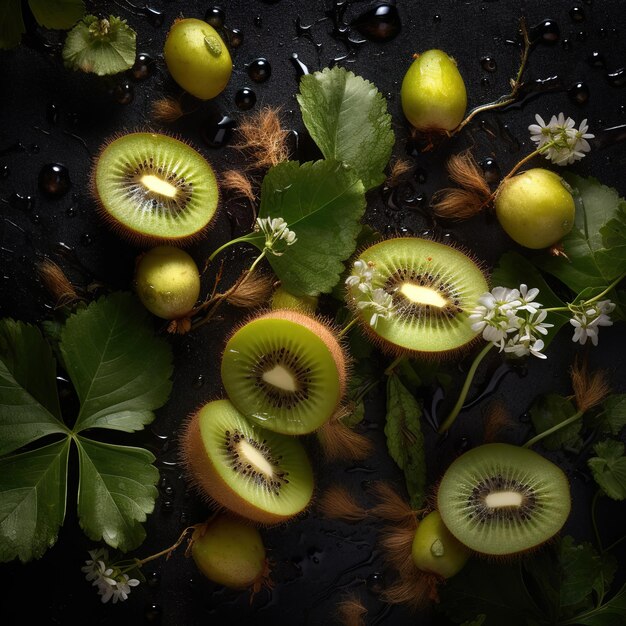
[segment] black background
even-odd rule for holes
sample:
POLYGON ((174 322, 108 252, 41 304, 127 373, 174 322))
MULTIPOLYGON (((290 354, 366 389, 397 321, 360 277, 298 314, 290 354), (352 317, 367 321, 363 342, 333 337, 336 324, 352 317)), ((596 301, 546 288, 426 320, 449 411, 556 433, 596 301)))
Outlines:
MULTIPOLYGON (((232 52, 235 71, 225 92, 170 128, 194 143, 219 172, 242 165, 242 156, 231 147, 210 148, 204 140, 215 121, 225 114, 236 120, 246 115, 234 105, 235 92, 246 86, 256 91, 257 105, 281 105, 285 126, 298 132, 293 158, 312 159, 295 98, 299 79, 290 58, 295 51, 312 72, 334 61, 375 83, 387 97, 396 135, 395 157, 409 157, 415 169, 391 203, 385 191, 370 191, 366 221, 385 233, 425 233, 455 241, 492 266, 502 252, 514 246, 488 214, 460 224, 435 224, 428 213, 428 199, 447 182, 443 165, 448 155, 471 144, 479 162, 492 157, 504 173, 532 149, 526 129, 538 112, 545 118, 561 111, 578 121, 588 117, 592 132, 626 123, 625 85, 611 85, 606 74, 621 69, 626 59, 626 13, 622 0, 556 1, 481 0, 397 1, 403 30, 392 42, 352 44, 334 30, 333 1, 222 1, 227 27, 243 32, 243 43, 232 52), (522 14, 531 26, 551 18, 561 30, 558 42, 533 46, 526 81, 553 77, 551 92, 533 95, 504 111, 482 115, 460 136, 427 153, 415 152, 400 106, 399 88, 413 53, 436 47, 453 55, 466 82, 470 108, 505 93, 520 61, 516 32, 522 14), (246 64, 265 56, 274 70, 269 81, 255 85, 247 75, 246 64), (569 89, 581 81, 589 88, 589 100, 577 104, 569 89), (497 71, 484 71, 480 59, 494 57, 497 71), (600 52, 606 67, 590 64, 591 52, 600 52)), ((154 75, 137 83, 125 75, 105 80, 66 71, 55 52, 31 31, 21 48, 0 54, 0 314, 37 322, 50 315, 52 304, 36 277, 35 264, 46 256, 58 262, 78 286, 98 283, 100 291, 129 288, 137 249, 117 239, 98 219, 87 187, 91 160, 107 136, 130 129, 161 128, 150 120, 150 104, 161 95, 179 94, 160 56, 167 31, 175 16, 204 17, 212 2, 153 0, 149 6, 163 12, 163 24, 122 0, 90 3, 92 11, 123 16, 138 32, 138 50, 156 58, 154 75), (40 167, 56 161, 68 166, 73 188, 59 200, 48 200, 36 187, 40 167), (115 95, 126 80, 134 93, 131 103, 119 104, 115 95), (16 202, 15 193, 32 198, 29 202, 16 202)), ((404 607, 387 608, 377 597, 377 588, 391 577, 376 547, 376 524, 353 526, 319 519, 313 510, 291 524, 262 532, 274 564, 275 590, 259 594, 251 604, 246 595, 219 588, 203 578, 180 552, 145 569, 150 582, 134 589, 127 603, 103 606, 79 570, 92 545, 79 530, 70 494, 66 521, 56 545, 38 563, 0 565, 0 623, 14 624, 33 619, 40 624, 127 624, 160 623, 172 626, 203 624, 320 624, 334 620, 336 603, 347 590, 357 593, 369 609, 368 624, 446 624, 436 615, 413 617, 404 607)), ((185 525, 203 520, 208 510, 187 490, 177 462, 176 434, 184 417, 202 403, 221 394, 218 357, 226 333, 243 314, 224 308, 222 317, 188 337, 170 339, 176 356, 172 397, 146 432, 118 440, 150 448, 156 455, 161 478, 155 511, 146 522, 148 539, 135 554, 144 557, 173 543, 185 525)), ((570 393, 567 370, 576 353, 588 352, 592 364, 608 369, 614 388, 623 391, 624 329, 619 325, 601 330, 599 348, 585 351, 571 342, 569 330, 563 330, 548 350, 549 360, 529 362, 526 368, 507 373, 491 396, 504 404, 517 424, 503 434, 506 441, 523 442, 531 431, 524 414, 535 396, 544 392, 570 393)), ((402 490, 402 476, 386 454, 383 431, 384 395, 380 389, 369 396, 364 428, 375 442, 377 454, 365 463, 323 463, 312 441, 319 487, 339 480, 367 500, 365 488, 372 479, 389 478, 402 490)), ((462 414, 447 440, 439 441, 426 423, 429 475, 433 483, 457 453, 479 443, 486 400, 462 414)), ((219 244, 250 229, 250 207, 224 194, 216 228, 190 251, 200 264, 219 244)), ((556 458, 569 473, 574 497, 572 516, 566 530, 580 540, 591 538, 588 516, 591 485, 583 458, 562 454, 556 458)), ((613 143, 597 150, 568 170, 596 177, 626 195, 624 143, 613 143)), ((600 514, 607 542, 616 537, 625 506, 604 502, 600 514)), ((232 281, 253 258, 251 250, 233 249, 227 253, 226 281, 232 281)), ((376 3, 357 1, 344 3, 344 21, 350 22, 376 3)), ((495 354, 481 368, 476 388, 486 385, 501 362, 495 354)), ((348 30, 353 39, 363 39, 355 28, 348 30)), ((459 385, 467 363, 459 363, 459 385)), ((54 33, 44 33, 50 42, 56 41, 54 33)))

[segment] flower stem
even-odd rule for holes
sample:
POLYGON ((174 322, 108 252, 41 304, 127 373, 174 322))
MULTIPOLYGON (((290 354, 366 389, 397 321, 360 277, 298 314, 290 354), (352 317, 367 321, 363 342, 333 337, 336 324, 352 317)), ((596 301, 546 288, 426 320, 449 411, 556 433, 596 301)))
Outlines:
POLYGON ((338 332, 338 338, 342 338, 350 329, 357 323, 357 319, 353 318, 351 321, 338 332))
POLYGON ((225 243, 214 251, 208 258, 205 267, 206 268, 220 252, 234 244, 248 240, 249 235, 245 235, 240 237, 233 239, 225 243))
POLYGON ((406 357, 405 355, 400 355, 385 369, 384 374, 387 376, 391 376, 398 365, 402 362, 403 362, 406 357))
POLYGON ((198 525, 193 525, 184 529, 175 543, 168 548, 142 559, 134 559, 132 566, 129 569, 136 567, 141 567, 147 563, 157 559, 163 556, 169 557, 184 541, 190 531, 194 531, 198 525))
POLYGON ((588 300, 584 301, 585 305, 594 303, 599 300, 606 295, 622 281, 626 276, 626 271, 619 276, 612 282, 600 293, 592 298, 588 300))
POLYGON ((529 448, 546 437, 570 425, 575 422, 583 416, 584 411, 577 411, 575 414, 552 427, 538 434, 534 437, 527 441, 523 446, 525 448, 529 448))
POLYGON ((482 360, 495 345, 493 342, 489 342, 475 358, 469 370, 459 396, 455 405, 452 410, 438 430, 439 434, 446 432, 451 427, 462 408, 468 393, 478 367, 482 360))

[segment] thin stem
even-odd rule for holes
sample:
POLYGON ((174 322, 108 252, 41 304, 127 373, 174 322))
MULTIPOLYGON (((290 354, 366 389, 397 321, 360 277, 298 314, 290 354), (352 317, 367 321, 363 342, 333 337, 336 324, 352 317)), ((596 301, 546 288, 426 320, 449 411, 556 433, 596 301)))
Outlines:
POLYGON ((357 322, 357 318, 353 318, 347 325, 343 327, 341 331, 339 331, 338 336, 338 338, 342 338, 357 322))
POLYGON ((367 384, 353 399, 353 401, 355 404, 362 400, 373 388, 377 386, 380 381, 378 379, 374 379, 367 384))
POLYGON ((387 367, 384 373, 387 377, 393 374, 396 367, 402 362, 403 362, 406 357, 405 355, 400 355, 387 367))
POLYGON ((606 553, 612 550, 626 539, 626 535, 624 535, 615 541, 603 550, 602 553, 606 553))
POLYGON ((168 556, 180 546, 186 538, 188 533, 196 529, 198 525, 196 525, 185 528, 175 543, 170 547, 155 554, 149 556, 142 559, 135 559, 133 567, 141 567, 147 563, 157 559, 163 556, 168 556))
POLYGON ((552 427, 538 434, 534 437, 527 441, 523 446, 525 448, 529 448, 546 437, 570 425, 580 419, 584 413, 584 411, 577 411, 575 414, 552 427))
POLYGON ((209 257, 207 261, 207 265, 222 251, 228 247, 237 243, 244 241, 248 241, 249 235, 245 235, 238 238, 236 238, 225 243, 214 251, 209 257))
POLYGON ((623 280, 626 276, 626 271, 617 278, 605 289, 599 294, 588 300, 584 301, 586 305, 593 303, 597 301, 606 295, 623 280))
POLYGON ((595 493, 592 500, 591 509, 591 519, 595 537, 599 552, 602 554, 604 551, 602 547, 602 543, 600 535, 596 517, 597 507, 597 503, 599 498, 601 494, 599 488, 595 493))
POLYGON ((459 396, 455 405, 450 413, 439 429, 439 435, 445 432, 451 427, 462 408, 465 401, 477 369, 482 360, 495 345, 493 342, 489 342, 475 358, 469 370, 459 396))
POLYGON ((512 169, 502 180, 500 184, 505 181, 512 177, 520 168, 531 160, 535 157, 543 153, 549 144, 547 144, 532 152, 525 157, 516 164, 512 169))

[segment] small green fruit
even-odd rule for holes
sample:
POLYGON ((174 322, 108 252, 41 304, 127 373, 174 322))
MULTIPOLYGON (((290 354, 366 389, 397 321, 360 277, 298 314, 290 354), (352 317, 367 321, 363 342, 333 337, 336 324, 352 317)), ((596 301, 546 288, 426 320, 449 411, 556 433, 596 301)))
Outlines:
POLYGON ((521 245, 533 249, 546 248, 560 241, 573 227, 575 216, 575 205, 573 197, 558 174, 541 168, 534 168, 505 181, 498 192, 495 203, 497 217, 502 227, 512 239, 521 245))
POLYGON ((261 584, 266 575, 267 565, 265 550, 259 531, 254 527, 233 518, 221 516, 196 528, 193 533, 191 553, 196 565, 205 576, 214 582, 233 589, 243 589, 261 584))
POLYGON ((467 97, 465 85, 455 61, 443 51, 435 49, 422 53, 413 61, 404 78, 401 89, 401 103, 405 116, 416 129, 425 132, 450 131, 457 127, 464 117, 467 105, 467 97))
POLYGON ((271 301, 271 307, 273 310, 280 309, 291 309, 299 311, 303 313, 314 314, 318 303, 318 298, 314 296, 296 296, 290 293, 280 286, 273 293, 271 301))
POLYGON ((200 278, 198 268, 192 257, 182 250, 171 246, 159 246, 151 250, 141 257, 137 264, 135 276, 135 289, 141 301, 148 310, 158 317, 171 320, 185 317, 190 313, 199 297, 200 289, 200 278))
POLYGON ((438 511, 432 511, 420 522, 412 544, 412 557, 416 567, 422 571, 432 573, 447 579, 458 573, 466 563, 470 555, 469 549, 458 541, 449 531, 444 524, 438 511))
POLYGON ((176 21, 171 28, 165 41, 164 56, 169 72, 177 83, 188 92, 200 99, 207 100, 215 97, 223 91, 229 81, 232 71, 232 61, 227 47, 215 29, 204 21, 189 18, 176 21))

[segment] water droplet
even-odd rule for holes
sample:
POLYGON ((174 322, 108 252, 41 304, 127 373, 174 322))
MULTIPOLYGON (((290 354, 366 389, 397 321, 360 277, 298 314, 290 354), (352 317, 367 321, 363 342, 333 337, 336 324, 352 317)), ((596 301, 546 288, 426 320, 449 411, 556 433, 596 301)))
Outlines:
POLYGON ((217 118, 212 121, 205 127, 201 131, 202 137, 208 146, 212 148, 221 148, 229 142, 232 136, 233 130, 236 126, 236 121, 225 115, 218 119, 217 118))
POLYGON ((433 23, 440 23, 442 20, 442 18, 440 14, 435 14, 433 17, 433 23))
POLYGON ((12 208, 25 211, 30 211, 34 206, 34 198, 29 195, 25 195, 15 192, 8 199, 9 204, 12 208))
POLYGON ((315 564, 319 564, 323 554, 322 551, 315 547, 312 547, 308 549, 307 554, 308 559, 315 564))
POLYGON ((593 67, 598 67, 605 68, 605 58, 600 52, 596 50, 591 52, 587 59, 588 64, 593 67))
POLYGON ((253 22, 254 24, 257 28, 262 28, 263 24, 262 16, 258 15, 254 18, 253 22))
POLYGON ((585 21, 585 13, 582 7, 575 6, 570 9, 569 14, 573 21, 579 23, 585 21))
POLYGON ((607 80, 609 84, 613 87, 618 88, 623 88, 626 84, 626 68, 621 68, 613 72, 607 73, 607 80))
POLYGON ((490 184, 499 182, 501 175, 501 171, 499 166, 494 158, 488 157, 481 162, 481 166, 485 180, 490 184))
POLYGON ((175 495, 175 489, 170 484, 163 489, 164 494, 171 497, 175 495))
POLYGON ((530 38, 533 43, 542 43, 550 45, 554 44, 560 40, 560 29, 558 25, 554 20, 547 19, 542 22, 532 27, 529 33, 530 38))
POLYGON ((54 102, 49 102, 46 107, 46 117, 47 121, 51 124, 57 124, 59 117, 59 109, 58 105, 54 102))
POLYGON ((401 22, 397 7, 394 4, 386 3, 377 6, 365 12, 355 19, 352 24, 363 36, 370 40, 380 42, 386 42, 395 38, 401 32, 401 22))
POLYGON ((198 388, 202 387, 205 383, 205 376, 201 374, 196 377, 195 378, 192 384, 193 388, 198 388))
POLYGON ((248 110, 254 107, 257 98, 255 93, 251 88, 245 87, 237 91, 235 95, 235 103, 237 107, 241 110, 248 110))
POLYGON ((93 240, 92 236, 88 233, 85 233, 81 235, 80 240, 81 245, 85 246, 86 247, 90 246, 93 242, 93 240))
POLYGON ((162 616, 162 611, 159 605, 154 603, 148 605, 146 609, 144 614, 145 620, 148 624, 160 624, 162 616))
POLYGON ((598 32, 599 37, 603 39, 607 38, 609 34, 608 29, 607 29, 603 27, 599 29, 598 32))
POLYGON ((586 31, 578 31, 575 36, 576 41, 582 42, 586 41, 588 36, 586 31))
POLYGON ((480 83, 481 87, 486 88, 490 87, 490 82, 488 78, 487 77, 483 77, 482 79, 481 77, 480 83))
POLYGON ((462 436, 455 445, 455 453, 459 455, 464 453, 466 451, 471 447, 471 442, 469 438, 465 436, 462 436))
POLYGON ((50 198, 59 198, 69 191, 71 184, 69 172, 66 166, 58 163, 51 163, 43 166, 40 171, 38 178, 39 190, 50 198))
POLYGON ((65 213, 67 217, 72 218, 76 216, 77 212, 76 207, 72 206, 71 206, 66 209, 65 213))
POLYGON ((32 143, 28 148, 28 152, 31 154, 38 154, 40 151, 40 146, 36 143, 32 143))
POLYGON ((261 57, 251 62, 247 67, 247 73, 251 80, 258 83, 262 83, 268 80, 271 76, 272 69, 269 61, 265 58, 261 57))
POLYGON ((583 82, 577 82, 568 89, 568 95, 570 100, 580 105, 585 104, 588 102, 590 96, 590 92, 589 88, 587 84, 583 82))
POLYGON ((562 40, 562 46, 563 50, 570 50, 572 46, 570 40, 566 38, 562 40))
POLYGON ((10 174, 10 169, 8 165, 4 164, 0 166, 0 178, 7 178, 10 174))
POLYGON ((219 7, 215 6, 207 10, 205 14, 204 21, 211 25, 213 27, 217 29, 222 28, 225 23, 225 14, 223 10, 219 7))
POLYGON ((483 70, 493 74, 497 69, 497 64, 495 58, 489 56, 485 56, 481 58, 480 63, 483 70))
POLYGON ((123 105, 127 105, 131 103, 134 99, 134 88, 132 84, 128 81, 124 81, 116 85, 113 91, 113 97, 117 103, 123 105))
POLYGON ((374 594, 377 595, 383 592, 385 588, 385 578, 383 572, 374 572, 368 576, 366 580, 366 584, 369 591, 374 594))
POLYGON ((170 513, 173 509, 173 502, 170 500, 164 500, 161 504, 161 511, 164 513, 170 513))
POLYGON ((153 74, 155 66, 155 61, 148 53, 139 53, 133 66, 130 71, 132 78, 137 81, 145 80, 153 74))
POLYGON ((154 570, 146 573, 146 583, 148 587, 152 588, 156 588, 160 585, 161 577, 158 571, 154 570))
POLYGON ((241 46, 243 42, 244 38, 244 33, 239 29, 235 28, 228 31, 228 37, 229 43, 232 48, 237 48, 241 46))
POLYGON ((309 70, 307 66, 300 60, 297 53, 292 53, 290 60, 293 66, 295 67, 298 77, 309 74, 309 70))

